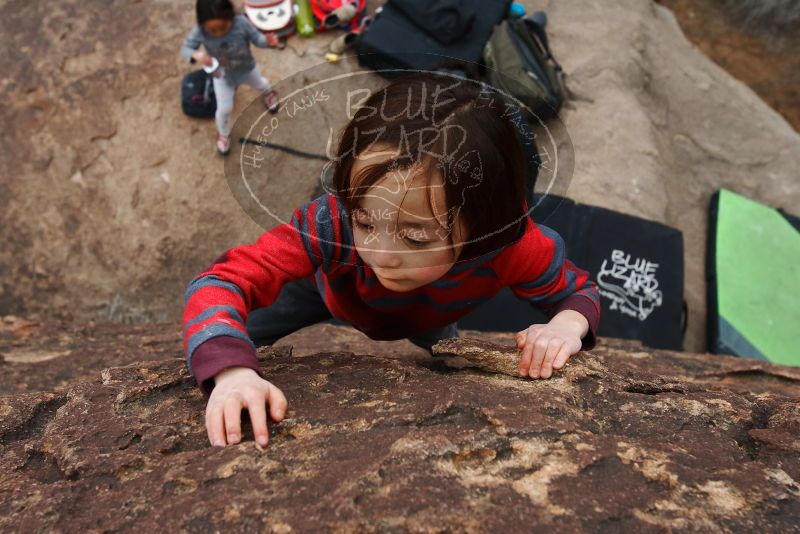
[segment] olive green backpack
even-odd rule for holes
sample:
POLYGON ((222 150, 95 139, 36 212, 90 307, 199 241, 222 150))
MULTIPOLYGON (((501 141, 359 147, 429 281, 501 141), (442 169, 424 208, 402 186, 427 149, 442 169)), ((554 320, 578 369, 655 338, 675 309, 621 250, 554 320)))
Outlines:
POLYGON ((536 116, 543 119, 555 116, 565 101, 567 93, 563 70, 551 54, 544 26, 546 18, 542 12, 537 18, 531 17, 512 19, 506 19, 496 26, 484 49, 483 58, 489 83, 496 88, 520 100, 536 116))

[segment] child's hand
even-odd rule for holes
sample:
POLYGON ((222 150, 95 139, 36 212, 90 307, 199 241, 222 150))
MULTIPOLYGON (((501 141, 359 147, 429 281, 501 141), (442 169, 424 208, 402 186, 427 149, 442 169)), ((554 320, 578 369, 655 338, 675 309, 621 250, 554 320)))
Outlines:
POLYGON ((202 65, 211 66, 213 62, 211 56, 203 50, 197 50, 190 55, 194 60, 202 65))
POLYGON ((280 389, 262 378, 253 370, 245 367, 232 367, 222 371, 215 376, 215 386, 207 403, 206 416, 207 433, 211 444, 215 446, 224 446, 228 444, 235 444, 241 441, 241 412, 244 407, 248 410, 256 441, 260 446, 266 446, 268 442, 267 418, 265 405, 269 405, 271 418, 277 422, 282 420, 287 408, 287 401, 280 389))
POLYGON ((588 332, 588 322, 584 316, 572 310, 564 310, 553 317, 548 324, 535 324, 515 335, 516 346, 522 351, 519 367, 520 376, 528 375, 532 378, 550 378, 553 369, 561 369, 571 355, 575 354, 581 349, 582 343, 581 339, 588 332))

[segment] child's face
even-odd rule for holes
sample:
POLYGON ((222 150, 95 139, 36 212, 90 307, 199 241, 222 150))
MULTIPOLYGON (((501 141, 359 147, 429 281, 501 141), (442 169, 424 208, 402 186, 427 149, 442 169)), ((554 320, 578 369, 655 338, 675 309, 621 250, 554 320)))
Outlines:
POLYGON ((215 37, 219 37, 224 35, 232 28, 233 21, 228 19, 211 19, 203 22, 203 27, 206 32, 215 37))
MULTIPOLYGON (((355 248, 364 262, 373 269, 380 283, 388 289, 399 292, 410 291, 439 279, 453 266, 462 249, 463 226, 457 217, 452 231, 447 231, 447 209, 441 175, 430 177, 431 190, 426 185, 428 181, 421 166, 389 172, 365 193, 359 193, 360 208, 351 213, 355 248)), ((383 146, 369 152, 365 151, 356 158, 350 176, 355 176, 364 167, 380 163, 391 158, 394 152, 383 146)))

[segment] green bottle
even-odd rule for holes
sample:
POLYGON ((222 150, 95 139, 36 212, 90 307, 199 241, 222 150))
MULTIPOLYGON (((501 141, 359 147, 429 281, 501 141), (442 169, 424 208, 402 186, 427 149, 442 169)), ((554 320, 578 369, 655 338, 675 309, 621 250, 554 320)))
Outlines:
POLYGON ((304 37, 309 37, 314 35, 314 19, 312 11, 309 4, 309 0, 296 0, 296 4, 298 8, 297 14, 295 20, 297 32, 300 35, 304 37))

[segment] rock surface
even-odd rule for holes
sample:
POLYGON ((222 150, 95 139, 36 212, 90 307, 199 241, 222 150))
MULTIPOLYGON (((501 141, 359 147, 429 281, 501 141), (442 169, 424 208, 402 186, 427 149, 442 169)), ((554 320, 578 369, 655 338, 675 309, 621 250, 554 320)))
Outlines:
POLYGON ((452 338, 438 341, 432 348, 432 355, 441 357, 454 356, 460 357, 468 361, 474 366, 486 372, 497 374, 503 374, 508 376, 519 377, 518 369, 519 355, 518 349, 513 345, 507 347, 501 346, 475 338, 452 338))
POLYGON ((799 10, 795 2, 775 2, 720 0, 657 0, 674 11, 684 33, 705 54, 737 78, 743 81, 791 124, 796 131, 800 131, 800 57, 797 52, 800 47, 800 25, 798 21, 799 10))
MULTIPOLYGON (((16 2, 4 1, 0 35, 9 54, 0 55, 1 121, 9 125, 0 136, 0 228, 0 312, 79 320, 176 321, 181 309, 180 296, 191 277, 229 246, 254 240, 262 229, 242 214, 223 177, 223 163, 213 150, 213 124, 183 117, 178 104, 179 78, 191 68, 177 58, 180 42, 194 22, 193 0, 157 3, 64 0, 58 3, 16 2)), ((578 98, 563 116, 574 147, 574 174, 568 194, 578 200, 673 224, 685 232, 686 294, 690 309, 686 347, 691 351, 704 349, 705 286, 703 274, 707 201, 714 190, 724 186, 752 198, 796 212, 800 204, 800 136, 750 90, 705 57, 684 38, 670 11, 647 0, 611 0, 602 2, 526 0, 527 9, 547 9, 554 52, 570 75, 570 85, 578 98)), ((333 33, 306 39, 292 38, 286 51, 256 50, 256 57, 273 83, 320 62, 333 33)), ((316 180, 304 162, 297 165, 298 190, 312 190, 316 180)), ((255 95, 248 87, 237 93, 236 113, 255 95)), ((335 65, 344 73, 359 68, 351 57, 335 65)))
MULTIPOLYGON (((211 532, 223 530, 284 532, 329 529, 352 531, 460 530, 620 531, 797 532, 800 521, 800 371, 751 360, 644 350, 634 344, 603 339, 596 350, 574 356, 561 373, 546 381, 531 381, 482 370, 457 357, 433 358, 417 352, 387 356, 385 351, 366 351, 349 328, 321 325, 294 334, 321 342, 329 334, 329 350, 292 355, 288 346, 260 351, 263 371, 286 393, 290 406, 285 421, 271 426, 271 441, 264 453, 255 449, 248 427, 243 443, 222 449, 208 446, 203 417, 205 401, 180 359, 169 358, 110 368, 56 390, 0 396, 0 531, 84 531, 141 530, 211 532)), ((508 334, 481 334, 481 340, 449 342, 449 352, 507 351, 508 334)), ((121 352, 137 353, 138 327, 117 326, 121 352)))
MULTIPOLYGON (((111 322, 99 322, 80 325, 53 321, 38 321, 12 316, 0 316, 0 395, 46 391, 64 391, 80 382, 93 378, 102 370, 108 367, 125 365, 147 360, 183 359, 179 326, 172 324, 125 325, 111 322)), ((398 358, 416 358, 428 353, 406 340, 386 342, 373 341, 357 330, 328 323, 322 323, 301 330, 278 341, 274 347, 294 347, 293 355, 300 356, 326 351, 356 351, 398 358)), ((481 333, 464 330, 463 335, 480 336, 485 339, 507 344, 511 342, 511 335, 506 333, 481 333)))

